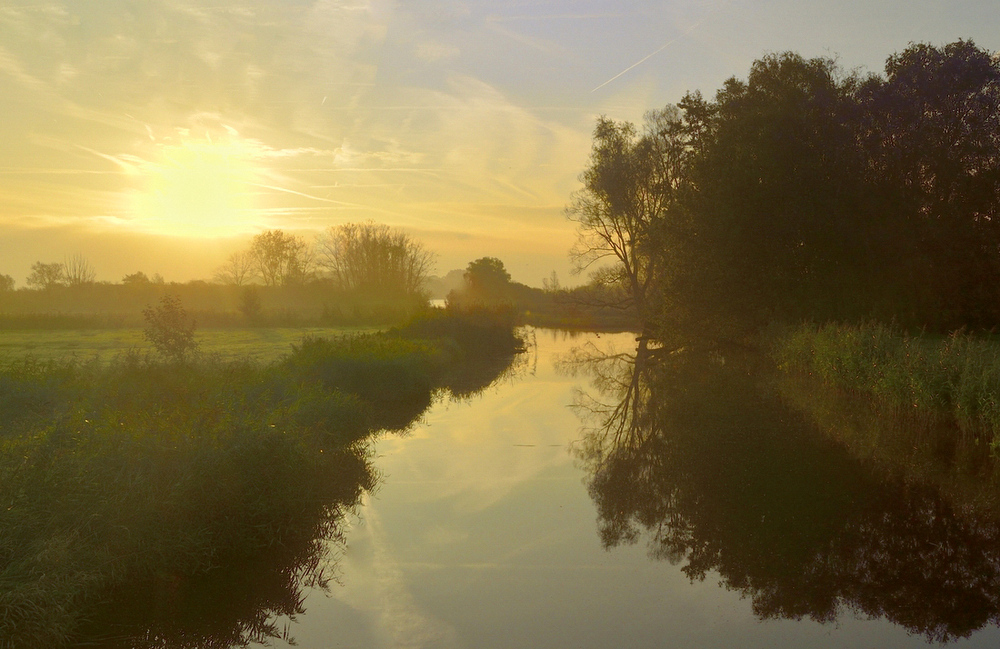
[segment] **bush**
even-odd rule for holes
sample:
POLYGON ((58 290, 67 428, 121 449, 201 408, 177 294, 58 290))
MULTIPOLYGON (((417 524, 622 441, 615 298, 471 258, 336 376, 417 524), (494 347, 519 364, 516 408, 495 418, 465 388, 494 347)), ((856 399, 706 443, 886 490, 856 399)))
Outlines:
POLYGON ((195 321, 188 316, 178 297, 168 294, 162 297, 158 307, 146 307, 143 311, 145 322, 144 337, 153 344, 157 351, 164 356, 177 362, 181 362, 198 347, 194 339, 195 321))

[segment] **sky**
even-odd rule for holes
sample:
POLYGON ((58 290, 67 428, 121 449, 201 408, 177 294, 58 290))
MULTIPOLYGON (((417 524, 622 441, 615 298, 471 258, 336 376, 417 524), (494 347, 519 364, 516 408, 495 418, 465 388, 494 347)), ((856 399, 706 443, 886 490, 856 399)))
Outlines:
POLYGON ((209 279, 226 258, 262 230, 279 228, 312 240, 317 233, 342 223, 372 220, 400 228, 436 254, 438 275, 488 255, 502 259, 515 280, 537 286, 555 270, 564 284, 579 283, 586 276, 571 277, 567 253, 576 238, 564 211, 587 164, 596 117, 634 121, 696 89, 710 98, 728 77, 745 77, 753 61, 770 52, 795 51, 807 57, 835 57, 845 70, 882 71, 886 57, 914 42, 947 43, 963 37, 990 51, 1000 50, 1000 12, 992 1, 872 0, 680 0, 672 1, 586 0, 254 0, 245 2, 172 0, 99 0, 0 2, 0 270, 22 286, 33 262, 57 262, 82 253, 96 269, 98 280, 117 281, 130 272, 159 273, 169 281, 209 279))

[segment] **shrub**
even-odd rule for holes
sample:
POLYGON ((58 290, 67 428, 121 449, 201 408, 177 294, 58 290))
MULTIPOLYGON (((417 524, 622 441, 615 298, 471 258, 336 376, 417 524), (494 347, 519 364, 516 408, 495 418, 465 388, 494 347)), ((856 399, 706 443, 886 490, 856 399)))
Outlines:
POLYGON ((187 313, 176 296, 168 294, 162 297, 158 307, 147 306, 143 311, 145 322, 144 337, 164 356, 179 363, 196 350, 197 344, 194 338, 196 323, 187 313))

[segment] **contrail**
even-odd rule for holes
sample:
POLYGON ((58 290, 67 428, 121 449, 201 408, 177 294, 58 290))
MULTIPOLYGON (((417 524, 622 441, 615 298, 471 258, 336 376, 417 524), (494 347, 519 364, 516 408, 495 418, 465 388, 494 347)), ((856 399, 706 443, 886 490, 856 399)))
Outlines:
POLYGON ((622 71, 596 87, 591 92, 593 93, 614 81, 651 58, 671 45, 681 38, 687 36, 701 25, 710 17, 719 11, 725 3, 721 3, 716 9, 710 12, 699 21, 687 29, 680 35, 666 42, 659 48, 622 71))
POLYGON ((656 50, 638 61, 606 81, 594 88, 591 92, 595 92, 601 88, 609 84, 654 56, 678 40, 679 37, 672 39, 656 50))

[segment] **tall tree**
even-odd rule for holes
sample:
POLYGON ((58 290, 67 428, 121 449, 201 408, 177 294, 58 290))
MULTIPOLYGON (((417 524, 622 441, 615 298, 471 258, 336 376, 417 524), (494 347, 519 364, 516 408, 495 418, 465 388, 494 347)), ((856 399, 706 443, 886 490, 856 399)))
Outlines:
POLYGON ((697 190, 687 197, 686 207, 694 216, 689 255, 681 260, 675 288, 697 314, 709 314, 723 304, 738 321, 751 326, 774 317, 844 317, 853 309, 865 309, 858 280, 875 270, 864 246, 866 227, 870 225, 860 204, 863 173, 851 119, 854 107, 851 78, 841 79, 833 60, 804 58, 789 52, 755 61, 746 82, 731 78, 718 93, 710 111, 712 122, 692 167, 692 181, 697 190))
POLYGON ((649 304, 659 272, 661 258, 651 252, 661 242, 655 224, 663 219, 675 200, 683 179, 683 168, 687 154, 686 137, 677 107, 669 106, 662 110, 647 113, 644 130, 640 135, 633 124, 601 117, 596 125, 589 167, 580 175, 584 187, 575 194, 566 212, 569 219, 578 223, 578 241, 570 253, 578 272, 597 267, 594 278, 597 283, 625 288, 621 307, 634 307, 644 323, 650 314, 649 304))
POLYGON ((340 289, 411 295, 422 294, 424 284, 433 266, 434 255, 403 232, 383 224, 367 223, 348 223, 330 228, 318 238, 319 265, 327 270, 335 283, 340 289))
POLYGON ((91 263, 80 253, 76 253, 65 260, 63 265, 66 282, 71 286, 92 283, 96 277, 96 271, 91 263))
POLYGON ((66 281, 64 265, 58 262, 48 263, 39 262, 33 264, 31 268, 31 273, 26 280, 26 284, 29 288, 42 289, 48 289, 60 285, 65 284, 66 281))
POLYGON ((254 261, 257 273, 267 286, 302 283, 308 279, 312 273, 313 261, 312 252, 305 240, 300 237, 285 233, 281 230, 268 230, 252 238, 249 253, 254 261))
POLYGON ((861 138, 877 190, 871 193, 880 201, 879 210, 883 218, 893 218, 898 224, 895 237, 899 251, 889 256, 900 279, 896 292, 902 301, 897 308, 911 319, 942 329, 965 325, 991 327, 1000 322, 1000 103, 1000 62, 994 54, 976 47, 971 41, 959 41, 940 47, 918 43, 887 59, 885 77, 871 77, 857 92, 863 112, 861 120, 861 138))
POLYGON ((257 275, 258 263, 256 257, 249 251, 236 251, 230 255, 224 263, 217 270, 215 274, 216 281, 226 285, 244 286, 254 279, 257 275))

